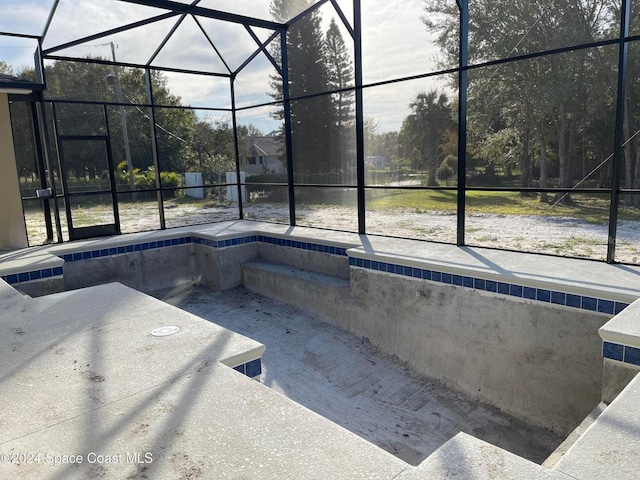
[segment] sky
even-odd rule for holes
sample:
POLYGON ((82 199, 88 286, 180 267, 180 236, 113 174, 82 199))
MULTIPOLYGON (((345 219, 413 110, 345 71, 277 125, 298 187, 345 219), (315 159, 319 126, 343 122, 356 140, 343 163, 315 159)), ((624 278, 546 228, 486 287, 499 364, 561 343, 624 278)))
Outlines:
MULTIPOLYGON (((433 46, 434 40, 420 20, 423 0, 363 0, 362 5, 363 77, 366 84, 435 71, 437 50, 433 46)), ((114 0, 60 0, 60 4, 44 43, 45 49, 71 40, 159 14, 163 11, 114 0)), ((379 133, 399 129, 404 118, 410 113, 409 104, 419 91, 427 91, 444 85, 445 80, 428 79, 365 89, 364 98, 365 117, 371 117, 379 124, 379 133)), ((146 63, 168 31, 175 23, 175 19, 169 19, 113 37, 105 38, 59 53, 63 55, 111 57, 110 41, 115 43, 117 60, 135 63, 146 63)), ((188 17, 157 56, 152 65, 178 66, 195 70, 224 71, 224 66, 192 19, 188 17)), ((184 104, 224 108, 230 107, 228 81, 176 74, 168 74, 170 90, 181 97, 184 104)), ((54 0, 0 0, 0 31, 40 35, 54 0)), ((206 19, 201 22, 230 68, 237 68, 257 47, 243 26, 206 19)), ((238 77, 236 89, 238 105, 242 106, 271 101, 269 95, 269 76, 276 72, 265 56, 259 55, 238 77)), ((269 0, 201 0, 201 6, 270 20, 269 0)), ((35 41, 16 39, 0 36, 0 59, 15 67, 32 66, 35 41)), ((255 112, 247 111, 239 116, 240 123, 252 123, 265 132, 277 128, 266 107, 255 112)), ((320 10, 325 30, 332 18, 341 23, 331 3, 327 2, 320 10)), ((351 23, 352 17, 352 0, 337 0, 351 23)), ((272 34, 270 30, 253 29, 262 41, 272 34)), ((212 119, 225 117, 214 113, 200 114, 212 119)), ((342 26, 343 38, 349 39, 349 32, 342 26)))

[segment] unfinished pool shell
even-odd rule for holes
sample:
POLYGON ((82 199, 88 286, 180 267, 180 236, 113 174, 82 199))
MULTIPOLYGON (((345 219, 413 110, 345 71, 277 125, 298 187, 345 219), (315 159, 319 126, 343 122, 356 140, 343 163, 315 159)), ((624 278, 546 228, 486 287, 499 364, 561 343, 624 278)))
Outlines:
POLYGON ((8 254, 0 258, 3 401, 1 453, 11 460, 0 465, 3 478, 83 478, 99 474, 111 478, 170 478, 192 474, 196 477, 323 478, 499 478, 594 478, 595 470, 585 467, 597 457, 603 477, 632 478, 639 461, 634 449, 640 417, 635 407, 638 336, 633 331, 640 269, 582 261, 475 249, 240 221, 63 244, 8 254), (545 429, 569 439, 543 467, 461 432, 414 467, 248 377, 260 378, 263 344, 239 334, 138 292, 199 283, 216 292, 239 286, 302 309, 371 343, 386 355, 392 355, 422 375, 536 428, 545 429), (157 338, 150 333, 168 325, 180 329, 171 335, 157 338), (79 454, 83 463, 76 465, 52 459, 79 454), (635 439, 624 444, 610 441, 611 435, 635 439), (38 462, 18 454, 41 452, 38 462), (624 417, 625 427, 610 421, 624 417))

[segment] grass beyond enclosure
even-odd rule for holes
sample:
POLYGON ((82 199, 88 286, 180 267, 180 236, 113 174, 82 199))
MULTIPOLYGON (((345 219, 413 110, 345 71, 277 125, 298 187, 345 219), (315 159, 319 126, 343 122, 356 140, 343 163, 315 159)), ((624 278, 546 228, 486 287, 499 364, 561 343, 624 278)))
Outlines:
MULTIPOLYGON (((517 192, 471 191, 466 193, 466 207, 468 212, 504 215, 532 215, 572 217, 593 224, 604 224, 608 221, 609 209, 609 203, 608 198, 582 194, 571 194, 572 205, 568 206, 561 203, 554 205, 552 201, 545 203, 539 202, 539 195, 524 196, 517 192)), ((400 208, 410 208, 420 212, 439 211, 455 212, 457 195, 456 191, 440 190, 397 190, 393 193, 385 192, 384 196, 372 199, 367 204, 367 208, 379 209, 400 208)), ((632 207, 621 207, 618 217, 623 220, 640 220, 640 210, 632 207)))

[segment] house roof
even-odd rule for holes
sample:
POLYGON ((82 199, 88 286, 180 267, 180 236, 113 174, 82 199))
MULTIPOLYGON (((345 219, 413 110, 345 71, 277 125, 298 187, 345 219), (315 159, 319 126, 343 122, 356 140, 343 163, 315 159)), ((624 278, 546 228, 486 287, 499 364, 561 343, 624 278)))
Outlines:
POLYGON ((249 153, 251 157, 268 156, 277 156, 283 151, 281 141, 273 137, 250 137, 249 153))
POLYGON ((32 91, 42 91, 45 87, 41 84, 35 83, 21 78, 6 74, 0 73, 0 90, 24 90, 26 94, 32 91))

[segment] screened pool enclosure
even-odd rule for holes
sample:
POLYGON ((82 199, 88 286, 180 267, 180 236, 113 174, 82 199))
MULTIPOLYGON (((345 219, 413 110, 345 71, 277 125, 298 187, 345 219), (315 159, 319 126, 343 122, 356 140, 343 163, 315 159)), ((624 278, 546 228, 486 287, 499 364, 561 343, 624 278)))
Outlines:
POLYGON ((0 23, 0 72, 44 87, 28 95, 10 94, 12 125, 24 213, 30 245, 241 219, 474 246, 635 263, 640 252, 640 2, 628 0, 529 1, 495 0, 191 0, 40 0, 33 9, 17 0, 0 23))

